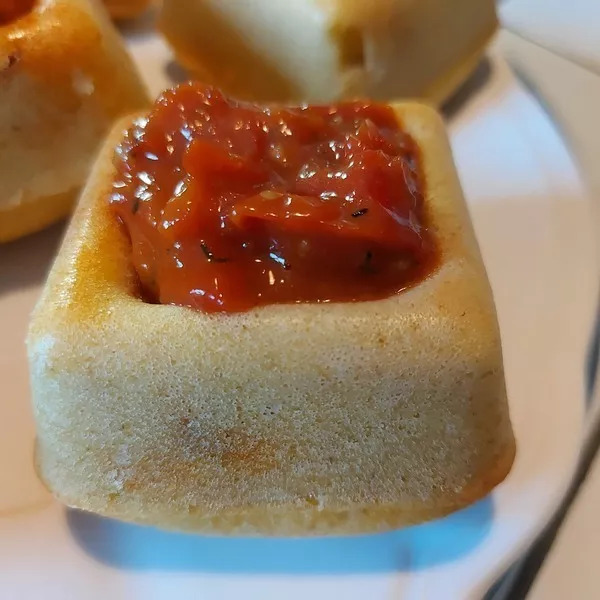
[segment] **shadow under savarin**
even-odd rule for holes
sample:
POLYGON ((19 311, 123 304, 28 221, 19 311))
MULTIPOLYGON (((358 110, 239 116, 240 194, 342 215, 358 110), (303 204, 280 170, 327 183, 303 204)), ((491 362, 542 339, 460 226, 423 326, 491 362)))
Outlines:
POLYGON ((169 60, 165 66, 165 73, 167 77, 173 85, 177 85, 194 79, 193 73, 191 74, 182 66, 178 62, 174 60, 169 60))
POLYGON ((442 112, 445 118, 449 120, 459 113, 470 99, 476 96, 479 91, 484 88, 489 80, 492 73, 492 64, 488 58, 484 56, 475 69, 463 83, 444 103, 442 107, 442 112))
POLYGON ((494 513, 492 496, 487 497, 476 504, 440 520, 387 533, 363 536, 318 538, 254 538, 212 537, 161 531, 154 528, 129 524, 74 510, 68 510, 66 516, 69 528, 75 540, 86 553, 103 564, 126 570, 191 571, 209 573, 248 574, 297 574, 302 575, 349 574, 416 571, 433 566, 453 562, 470 553, 486 538, 492 522, 494 513))
POLYGON ((18 240, 0 245, 0 295, 19 289, 41 284, 45 279, 53 260, 63 235, 65 227, 64 221, 38 233, 26 236, 18 240))
POLYGON ((121 33, 129 38, 153 36, 155 33, 158 18, 157 9, 154 5, 138 15, 132 18, 119 20, 116 24, 121 33))
MULTIPOLYGON (((476 95, 478 91, 484 88, 492 73, 492 66, 490 60, 485 56, 480 62, 476 68, 457 90, 445 101, 442 107, 442 112, 446 119, 450 119, 459 112, 460 112, 468 100, 476 95)), ((170 60, 165 66, 165 74, 174 86, 195 78, 190 73, 175 60, 170 60)))

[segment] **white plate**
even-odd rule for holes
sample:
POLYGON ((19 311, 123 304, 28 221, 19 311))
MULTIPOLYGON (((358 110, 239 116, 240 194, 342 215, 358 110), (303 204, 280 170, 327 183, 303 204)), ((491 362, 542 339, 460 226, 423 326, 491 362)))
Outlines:
MULTIPOLYGON (((60 227, 0 248, 0 559, 0 596, 10 599, 121 598, 134 599, 237 598, 252 599, 388 598, 427 599, 479 598, 540 529, 558 503, 569 480, 579 450, 584 412, 583 363, 594 307, 597 269, 588 201, 564 144, 538 103, 522 88, 495 50, 488 79, 454 113, 450 125, 456 159, 495 294, 503 340, 510 405, 518 443, 517 461, 509 477, 491 496, 465 511, 429 524, 377 536, 313 540, 222 539, 170 534, 64 510, 38 485, 32 466, 33 423, 31 419, 23 338, 28 316, 62 231, 60 227)), ((168 53, 157 39, 142 33, 132 36, 133 50, 154 92, 163 86, 168 53)))

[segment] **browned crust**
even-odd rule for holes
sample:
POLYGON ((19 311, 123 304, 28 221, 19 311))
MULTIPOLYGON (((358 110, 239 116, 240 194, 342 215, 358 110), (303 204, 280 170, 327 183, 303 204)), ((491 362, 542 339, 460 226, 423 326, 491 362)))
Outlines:
POLYGON ((446 516, 480 500, 505 479, 512 467, 516 452, 514 443, 507 446, 494 465, 479 479, 472 481, 452 503, 432 506, 404 506, 397 504, 383 505, 373 504, 342 509, 319 509, 315 504, 301 507, 253 507, 221 513, 217 516, 202 515, 202 510, 197 508, 184 514, 179 511, 171 512, 164 506, 161 511, 151 513, 146 510, 131 510, 116 493, 108 502, 99 505, 96 497, 70 497, 64 495, 47 481, 39 464, 37 449, 35 455, 35 466, 38 476, 47 489, 61 502, 70 507, 141 525, 156 525, 169 530, 212 535, 277 536, 294 536, 356 535, 382 532, 418 524, 446 516))

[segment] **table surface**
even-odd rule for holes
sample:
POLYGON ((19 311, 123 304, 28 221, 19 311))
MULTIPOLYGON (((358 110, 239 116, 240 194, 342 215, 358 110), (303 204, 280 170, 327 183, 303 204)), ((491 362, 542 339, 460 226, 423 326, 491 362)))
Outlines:
MULTIPOLYGON (((516 580, 520 593, 508 591, 506 598, 523 597, 523 590, 528 590, 527 598, 533 600, 562 600, 566 598, 586 599, 600 598, 600 570, 597 566, 600 553, 600 455, 597 451, 600 434, 600 390, 596 388, 590 413, 587 445, 589 468, 580 473, 583 482, 577 489, 559 526, 553 529, 521 566, 507 589, 512 590, 516 580)), ((528 36, 526 27, 520 27, 512 32, 503 32, 501 42, 511 65, 534 91, 539 91, 548 101, 547 109, 563 132, 578 163, 592 199, 600 198, 600 170, 597 165, 600 154, 600 119, 598 115, 600 104, 600 75, 593 69, 563 52, 563 47, 542 46, 543 35, 528 36)), ((600 232, 600 203, 596 203, 595 217, 600 232)), ((524 5, 530 0, 510 0, 509 5, 522 1, 524 5)), ((575 4, 586 4, 587 0, 577 0, 575 4)), ((510 30, 510 23, 505 19, 505 23, 510 30)), ((569 10, 574 6, 569 3, 569 10)))
MULTIPOLYGON (((600 552, 600 455, 596 454, 587 476, 562 525, 529 595, 532 600, 561 600, 565 598, 590 599, 600 597, 600 571, 597 566, 600 552)), ((597 110, 600 105, 600 77, 573 65, 564 65, 560 59, 553 57, 544 57, 548 65, 554 65, 548 72, 554 72, 554 84, 557 88, 563 86, 558 94, 560 103, 570 104, 568 121, 563 124, 569 136, 591 193, 600 199, 600 169, 596 166, 600 152, 600 121, 597 110), (557 77, 559 70, 565 73, 564 77, 557 77)), ((597 419, 591 419, 590 426, 596 429, 597 419)), ((596 430, 591 437, 596 438, 600 433, 596 430)))

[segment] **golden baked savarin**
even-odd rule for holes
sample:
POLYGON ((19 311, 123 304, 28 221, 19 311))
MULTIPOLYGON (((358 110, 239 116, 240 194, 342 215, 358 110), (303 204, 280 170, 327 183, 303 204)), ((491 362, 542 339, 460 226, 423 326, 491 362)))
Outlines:
POLYGON ((97 161, 30 323, 28 345, 40 476, 62 503, 108 516, 180 530, 224 534, 311 535, 377 532, 442 516, 482 498, 509 473, 515 450, 506 397, 500 340, 492 296, 464 201, 441 117, 432 109, 412 102, 377 108, 353 104, 320 109, 255 108, 225 99, 217 92, 188 85, 162 96, 150 114, 129 117, 115 127, 97 161), (436 260, 407 285, 359 298, 354 291, 374 286, 378 270, 394 267, 402 275, 425 256, 419 249, 428 237, 434 243, 436 260), (368 264, 354 259, 349 245, 348 272, 331 287, 326 266, 315 270, 313 290, 301 270, 318 259, 339 269, 338 257, 321 251, 350 240, 373 248, 368 264), (230 276, 245 252, 269 268, 255 269, 244 287, 230 276), (282 295, 259 301, 265 285, 282 286, 282 295), (168 268, 196 264, 182 280, 168 268), (177 285, 185 285, 189 295, 163 296, 177 285), (216 232, 205 228, 210 219, 222 224, 216 232), (331 296, 331 290, 352 289, 352 294, 331 296), (195 294, 207 302, 185 302, 195 294), (356 168, 362 169, 361 181, 353 180, 356 168), (347 180, 353 189, 340 196, 347 180))

